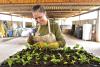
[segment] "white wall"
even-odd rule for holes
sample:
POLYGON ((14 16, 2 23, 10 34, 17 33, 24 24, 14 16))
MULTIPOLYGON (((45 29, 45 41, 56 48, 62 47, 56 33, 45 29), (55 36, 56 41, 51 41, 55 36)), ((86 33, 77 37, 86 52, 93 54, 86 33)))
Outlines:
POLYGON ((87 13, 80 16, 80 20, 91 19, 97 18, 97 11, 92 11, 94 12, 87 13))
POLYGON ((11 21, 11 16, 9 15, 0 14, 0 20, 4 20, 11 21))

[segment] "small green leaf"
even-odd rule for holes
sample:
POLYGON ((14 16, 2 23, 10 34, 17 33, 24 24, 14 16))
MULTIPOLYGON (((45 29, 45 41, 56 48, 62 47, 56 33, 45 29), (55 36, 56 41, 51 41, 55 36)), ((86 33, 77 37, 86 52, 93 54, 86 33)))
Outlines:
POLYGON ((64 64, 67 64, 69 62, 65 61, 64 64))
POLYGON ((13 61, 11 58, 7 60, 9 66, 12 67, 13 61))

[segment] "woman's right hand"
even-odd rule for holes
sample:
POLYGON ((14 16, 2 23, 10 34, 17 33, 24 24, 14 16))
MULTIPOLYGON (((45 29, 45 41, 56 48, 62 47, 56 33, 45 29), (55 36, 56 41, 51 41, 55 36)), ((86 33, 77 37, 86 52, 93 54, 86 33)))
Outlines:
POLYGON ((33 41, 33 37, 30 32, 29 35, 27 42, 31 45, 35 43, 34 39, 33 41))
POLYGON ((41 36, 34 36, 33 40, 38 42, 42 41, 42 40, 41 36))

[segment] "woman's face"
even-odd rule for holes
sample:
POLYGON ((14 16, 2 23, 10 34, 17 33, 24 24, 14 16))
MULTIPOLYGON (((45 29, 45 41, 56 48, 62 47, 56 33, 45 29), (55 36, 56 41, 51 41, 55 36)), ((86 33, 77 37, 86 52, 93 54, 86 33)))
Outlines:
POLYGON ((36 21, 38 23, 41 25, 46 25, 47 24, 47 20, 46 13, 38 12, 39 11, 35 12, 32 12, 33 17, 36 21))

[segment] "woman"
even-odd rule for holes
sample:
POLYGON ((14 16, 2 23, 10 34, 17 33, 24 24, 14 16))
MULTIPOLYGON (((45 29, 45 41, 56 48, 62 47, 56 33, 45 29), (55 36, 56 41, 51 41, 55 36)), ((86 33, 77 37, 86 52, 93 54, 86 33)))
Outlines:
MULTIPOLYGON (((62 35, 61 34, 60 29, 57 23, 51 22, 53 23, 49 22, 49 20, 46 15, 46 12, 43 6, 39 5, 35 5, 34 7, 33 5, 32 13, 33 17, 36 21, 38 25, 37 32, 35 34, 34 38, 31 36, 29 36, 28 41, 29 44, 34 44, 34 41, 41 42, 41 41, 46 42, 53 43, 54 42, 58 43, 59 48, 60 47, 63 47, 65 44, 65 40, 64 40, 62 35)), ((51 46, 56 46, 54 45, 53 45, 51 46)))

